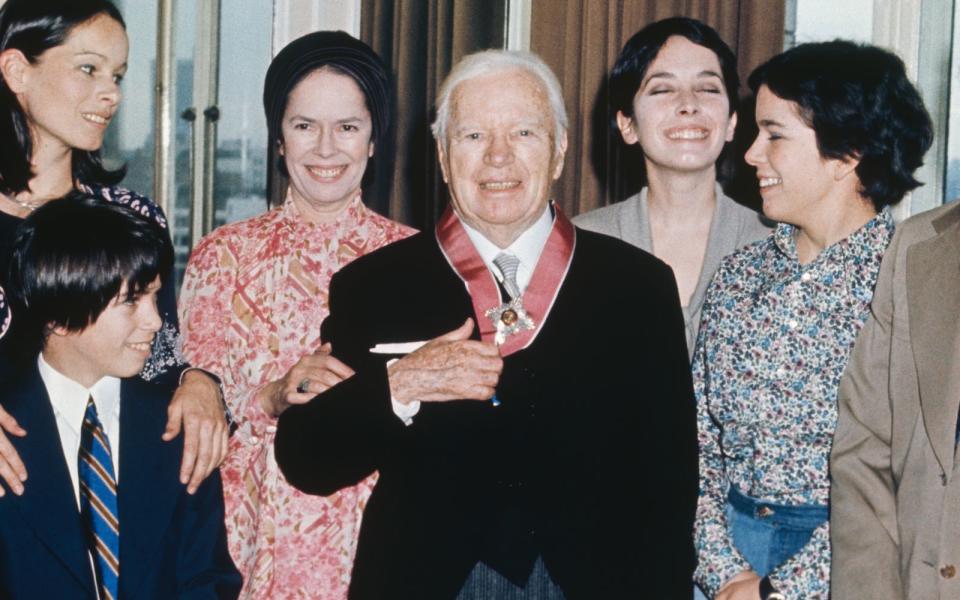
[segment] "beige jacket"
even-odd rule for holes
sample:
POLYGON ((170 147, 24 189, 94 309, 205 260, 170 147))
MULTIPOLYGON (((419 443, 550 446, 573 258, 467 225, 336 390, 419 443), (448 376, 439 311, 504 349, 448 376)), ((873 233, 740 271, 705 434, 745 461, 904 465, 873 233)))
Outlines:
POLYGON ((916 600, 960 598, 960 461, 956 460, 956 438, 960 391, 960 205, 951 204, 916 216, 901 225, 884 260, 868 322, 860 334, 839 391, 839 418, 831 461, 832 600, 916 600))

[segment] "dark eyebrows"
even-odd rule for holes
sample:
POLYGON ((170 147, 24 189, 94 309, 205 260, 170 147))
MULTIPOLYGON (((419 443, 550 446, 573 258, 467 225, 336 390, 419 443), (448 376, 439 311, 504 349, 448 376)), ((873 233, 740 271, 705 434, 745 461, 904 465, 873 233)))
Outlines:
POLYGON ((775 120, 771 119, 762 119, 757 122, 762 127, 768 128, 773 127, 784 128, 783 124, 775 120))

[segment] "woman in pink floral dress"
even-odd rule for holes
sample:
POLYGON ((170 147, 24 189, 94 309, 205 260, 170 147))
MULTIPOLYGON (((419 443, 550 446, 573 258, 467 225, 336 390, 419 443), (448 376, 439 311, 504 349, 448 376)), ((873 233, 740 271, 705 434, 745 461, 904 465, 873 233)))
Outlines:
POLYGON ((263 215, 217 229, 201 241, 190 257, 179 302, 185 353, 192 363, 222 374, 228 402, 239 428, 231 438, 228 456, 222 467, 230 551, 244 578, 243 598, 345 598, 363 509, 374 483, 374 476, 327 498, 303 494, 287 484, 274 461, 273 444, 276 417, 291 403, 301 403, 353 373, 329 354, 329 347, 320 344, 320 323, 328 315, 327 292, 331 275, 356 258, 414 232, 371 211, 361 202, 360 189, 367 162, 389 125, 389 78, 379 58, 368 46, 342 32, 316 32, 292 42, 277 55, 267 73, 263 98, 271 140, 276 141, 281 170, 291 182, 284 203, 263 215))

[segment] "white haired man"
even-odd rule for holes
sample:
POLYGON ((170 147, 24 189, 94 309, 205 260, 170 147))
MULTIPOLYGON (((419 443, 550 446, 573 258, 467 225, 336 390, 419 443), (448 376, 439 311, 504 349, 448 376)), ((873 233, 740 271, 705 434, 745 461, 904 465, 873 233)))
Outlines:
POLYGON ((682 316, 672 271, 658 259, 615 239, 575 229, 549 197, 551 183, 560 175, 567 143, 565 110, 557 79, 540 59, 526 53, 489 51, 465 57, 443 84, 434 128, 439 158, 453 201, 433 232, 419 234, 361 258, 335 275, 330 288, 330 312, 321 336, 356 374, 304 405, 289 408, 278 421, 276 460, 291 484, 311 493, 329 494, 378 470, 381 477, 366 509, 350 591, 350 598, 426 599, 691 597, 693 564, 692 525, 697 493, 697 451, 695 419, 682 316))

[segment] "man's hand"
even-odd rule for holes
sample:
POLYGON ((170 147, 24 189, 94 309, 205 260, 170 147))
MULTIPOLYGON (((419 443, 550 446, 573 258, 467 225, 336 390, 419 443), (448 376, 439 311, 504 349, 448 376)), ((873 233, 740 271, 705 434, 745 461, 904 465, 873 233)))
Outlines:
POLYGON ((492 344, 469 339, 474 327, 473 320, 468 318, 462 326, 432 340, 416 351, 388 366, 389 386, 393 399, 405 405, 413 401, 443 401, 463 399, 488 400, 493 396, 503 367, 503 361, 496 346, 492 344))
POLYGON ((713 600, 760 600, 759 586, 761 578, 758 574, 752 571, 743 571, 728 581, 719 591, 713 600))
MULTIPOLYGON (((6 435, 7 433, 15 436, 22 437, 26 435, 26 431, 22 429, 14 418, 10 415, 0 405, 0 478, 17 495, 23 495, 23 483, 27 478, 27 472, 18 454, 6 435)), ((4 487, 0 484, 0 498, 5 495, 4 487)))
POLYGON ((181 466, 180 479, 187 487, 188 493, 193 494, 208 475, 219 466, 226 455, 229 437, 229 432, 219 387, 215 381, 200 371, 192 370, 184 374, 181 385, 177 389, 168 409, 168 421, 162 439, 167 442, 177 437, 182 429, 184 433, 184 454, 181 466))
POLYGON ((305 355, 280 379, 267 384, 258 392, 257 397, 265 413, 273 417, 277 417, 293 404, 304 404, 323 391, 352 376, 354 372, 351 368, 331 355, 332 349, 330 343, 325 343, 314 353, 305 355))

